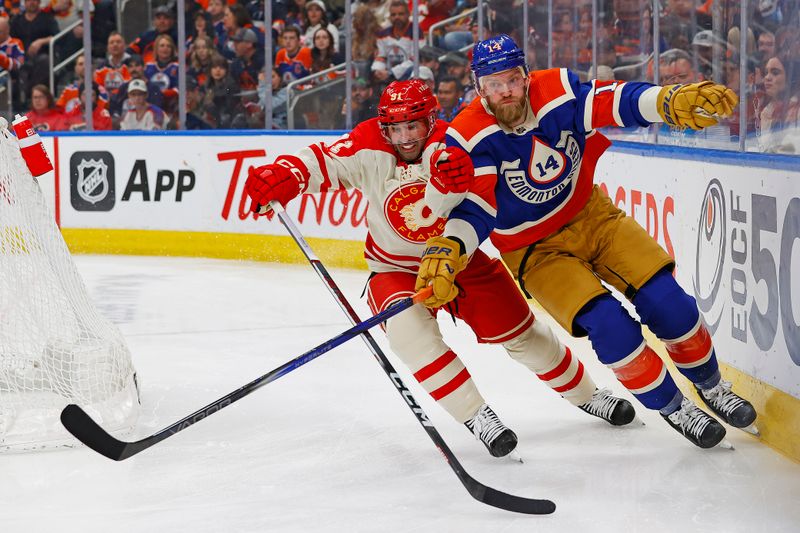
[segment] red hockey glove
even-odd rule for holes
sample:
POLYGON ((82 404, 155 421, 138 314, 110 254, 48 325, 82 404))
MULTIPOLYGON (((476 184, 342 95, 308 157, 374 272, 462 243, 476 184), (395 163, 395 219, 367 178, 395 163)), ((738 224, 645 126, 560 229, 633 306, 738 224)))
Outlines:
POLYGON ((430 167, 431 171, 430 183, 441 193, 463 193, 469 190, 474 180, 474 169, 472 161, 468 153, 459 147, 448 147, 436 151, 432 154, 430 167))
POLYGON ((252 210, 257 211, 262 206, 268 206, 270 201, 276 200, 285 206, 288 202, 300 193, 300 185, 294 174, 286 167, 276 164, 269 164, 258 167, 250 167, 244 191, 253 201, 252 210))

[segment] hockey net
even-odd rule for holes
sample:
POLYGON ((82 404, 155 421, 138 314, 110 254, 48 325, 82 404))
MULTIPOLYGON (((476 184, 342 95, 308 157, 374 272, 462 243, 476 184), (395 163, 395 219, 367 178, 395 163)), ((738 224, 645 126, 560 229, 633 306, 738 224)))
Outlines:
POLYGON ((60 423, 60 411, 69 403, 79 404, 108 431, 121 436, 133 430, 139 411, 138 389, 129 351, 119 330, 108 320, 100 315, 92 303, 39 186, 28 170, 15 139, 5 127, 0 127, 0 451, 20 451, 78 445, 60 423))

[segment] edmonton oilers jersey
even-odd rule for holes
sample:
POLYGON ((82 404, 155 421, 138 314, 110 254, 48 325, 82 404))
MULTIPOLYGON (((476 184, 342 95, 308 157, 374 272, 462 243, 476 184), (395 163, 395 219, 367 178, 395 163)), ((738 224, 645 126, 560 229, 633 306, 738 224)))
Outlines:
MULTIPOLYGON (((614 81, 595 81, 580 83, 576 75, 565 68, 531 72, 528 94, 530 107, 526 121, 512 130, 501 127, 482 99, 476 99, 454 119, 447 131, 446 142, 448 146, 458 146, 469 152, 475 168, 475 182, 469 192, 454 196, 449 200, 432 198, 428 205, 445 207, 438 212, 449 217, 446 235, 462 238, 470 254, 490 234, 493 243, 502 253, 530 245, 554 232, 575 216, 586 203, 591 193, 595 164, 610 143, 596 128, 608 126, 645 126, 661 120, 655 108, 659 87, 645 83, 614 81)), ((428 195, 442 194, 429 187, 428 195)))

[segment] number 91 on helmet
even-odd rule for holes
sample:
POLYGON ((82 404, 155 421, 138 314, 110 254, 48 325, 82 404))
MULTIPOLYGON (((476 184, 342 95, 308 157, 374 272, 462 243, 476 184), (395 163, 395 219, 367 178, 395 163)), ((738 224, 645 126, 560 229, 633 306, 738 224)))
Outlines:
POLYGON ((388 143, 392 144, 402 158, 406 161, 412 161, 418 158, 421 153, 424 142, 432 133, 435 123, 435 117, 434 112, 437 106, 437 101, 430 88, 423 81, 414 79, 405 81, 395 81, 388 85, 380 97, 378 108, 378 120, 383 137, 388 143))

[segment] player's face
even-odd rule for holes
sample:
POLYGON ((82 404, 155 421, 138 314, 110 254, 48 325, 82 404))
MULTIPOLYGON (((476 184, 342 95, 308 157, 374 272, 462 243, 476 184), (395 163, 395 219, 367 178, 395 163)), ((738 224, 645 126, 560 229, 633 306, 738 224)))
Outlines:
POLYGON ((507 126, 515 126, 523 122, 526 116, 527 79, 519 67, 509 70, 486 76, 480 78, 480 93, 500 123, 507 126))
POLYGON ((394 147, 398 154, 404 161, 409 162, 414 161, 419 158, 424 146, 425 141, 429 134, 429 130, 427 121, 420 119, 415 120, 389 124, 384 127, 385 134, 390 142, 394 147))

